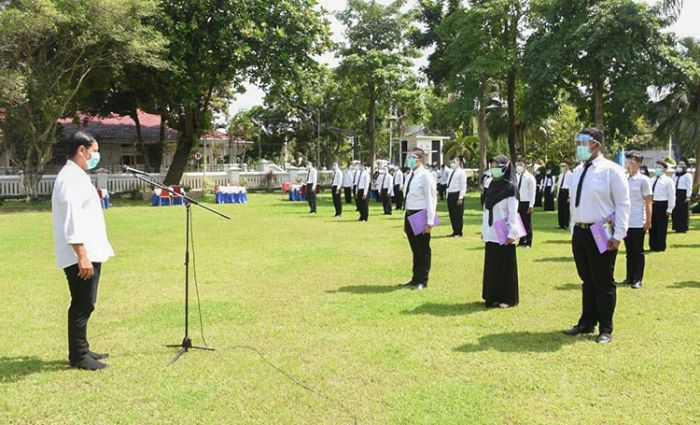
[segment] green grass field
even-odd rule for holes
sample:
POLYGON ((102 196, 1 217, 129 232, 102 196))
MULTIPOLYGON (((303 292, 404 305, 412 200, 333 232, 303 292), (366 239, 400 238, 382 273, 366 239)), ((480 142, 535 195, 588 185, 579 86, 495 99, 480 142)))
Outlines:
MULTIPOLYGON (((318 216, 308 216, 306 204, 283 201, 279 194, 253 194, 248 205, 225 205, 220 208, 234 218, 229 223, 201 209, 194 209, 196 258, 206 340, 217 352, 190 352, 168 367, 175 350, 163 346, 182 340, 184 211, 178 207, 156 208, 121 202, 106 212, 108 231, 117 256, 104 266, 97 307, 88 330, 93 350, 111 352, 110 369, 92 374, 67 368, 66 317, 69 294, 63 274, 55 267, 50 216, 45 204, 35 211, 11 212, 9 202, 0 208, 0 403, 0 424, 191 424, 267 423, 342 424, 360 423, 425 424, 687 424, 700 422, 700 217, 694 216, 688 235, 669 234, 669 252, 648 256, 644 289, 619 288, 613 344, 598 346, 593 336, 570 338, 560 332, 576 323, 580 310, 580 291, 566 231, 555 229, 556 215, 539 211, 535 217, 535 248, 518 252, 521 303, 516 309, 486 310, 480 300, 483 257, 477 197, 468 199, 464 240, 441 238, 451 232, 446 224, 435 230, 430 288, 420 293, 396 288, 410 277, 410 253, 399 216, 381 217, 379 204, 372 203, 369 223, 357 223, 355 210, 347 205, 343 220, 333 221, 329 194, 322 195, 318 216), (312 392, 294 383, 251 350, 239 346, 253 346, 312 392)), ((191 332, 195 344, 202 344, 194 296, 191 332)), ((624 279, 624 253, 617 262, 617 278, 624 279)), ((440 204, 441 218, 447 223, 446 207, 440 204)))

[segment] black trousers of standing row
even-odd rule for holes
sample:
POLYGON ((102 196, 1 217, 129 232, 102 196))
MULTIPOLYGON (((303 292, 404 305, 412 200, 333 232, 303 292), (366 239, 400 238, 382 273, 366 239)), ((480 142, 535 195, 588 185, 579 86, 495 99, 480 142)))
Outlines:
POLYGON ((428 285, 432 254, 430 244, 431 235, 422 233, 418 235, 414 234, 411 226, 408 217, 420 211, 421 210, 407 210, 404 221, 404 230, 407 236, 413 255, 413 263, 411 283, 428 285))
POLYGON ((649 234, 649 246, 651 251, 655 251, 657 252, 666 250, 666 245, 668 226, 668 218, 667 213, 668 205, 668 201, 654 201, 652 211, 652 225, 649 234))
POLYGON ((94 274, 92 278, 88 280, 84 280, 78 276, 79 268, 77 264, 64 268, 64 272, 69 286, 71 297, 71 301, 68 313, 68 337, 69 359, 70 363, 74 365, 83 360, 88 356, 90 346, 87 337, 87 328, 90 317, 95 308, 101 269, 101 263, 92 263, 94 270, 94 274))
POLYGON ((547 211, 553 211, 555 210, 554 201, 554 196, 553 187, 549 186, 551 187, 545 187, 543 192, 544 198, 544 210, 547 211))
POLYGON ((347 204, 351 204, 352 202, 352 188, 350 187, 346 187, 344 188, 345 202, 347 204))
POLYGON ((644 243, 646 232, 643 228, 629 228, 626 236, 624 240, 626 251, 626 280, 631 283, 641 282, 643 278, 645 266, 644 243))
POLYGON ((341 197, 340 188, 337 186, 332 186, 332 194, 333 202, 335 210, 335 216, 339 218, 342 214, 342 201, 341 197))
POLYGON ((443 184, 438 184, 437 186, 439 195, 439 199, 442 200, 445 198, 446 191, 447 189, 447 185, 443 184))
POLYGON ((685 203, 688 197, 686 189, 676 189, 676 203, 672 213, 672 228, 675 232, 682 233, 686 233, 689 228, 689 215, 690 209, 689 203, 685 203))
POLYGON ((530 207, 530 203, 520 201, 518 207, 518 212, 523 222, 526 232, 526 236, 521 238, 519 242, 519 246, 532 246, 533 240, 532 218, 532 214, 527 214, 530 207))
POLYGON ((396 205, 396 209, 399 210, 403 209, 404 195, 400 185, 394 185, 394 190, 396 205))
POLYGON ((359 207, 360 203, 358 197, 358 195, 357 186, 353 186, 353 188, 352 189, 355 200, 356 211, 359 211, 359 207))
POLYGON ((359 218, 360 221, 368 221, 369 201, 369 196, 365 199, 363 199, 365 195, 363 188, 357 191, 356 199, 358 204, 359 218))
POLYGON ((568 189, 560 189, 558 196, 558 223, 559 227, 563 229, 569 227, 570 223, 570 208, 569 197, 570 197, 568 189))
POLYGON ((578 325, 585 327, 592 327, 599 323, 600 333, 613 333, 613 317, 616 305, 616 287, 614 279, 614 270, 617 251, 607 251, 602 254, 598 250, 597 245, 590 229, 583 229, 575 226, 572 241, 572 249, 578 274, 582 281, 582 311, 578 325))
POLYGON ((464 204, 458 205, 459 197, 459 192, 452 192, 448 193, 447 200, 447 205, 451 223, 452 227, 452 234, 455 235, 463 236, 463 224, 464 208, 464 204))
POLYGON ((391 197, 389 191, 389 189, 385 188, 381 190, 381 195, 384 213, 384 214, 388 215, 392 214, 392 202, 391 197))
POLYGON ((316 212, 317 210, 317 199, 315 191, 313 187, 313 184, 307 183, 306 188, 306 195, 308 203, 310 208, 310 212, 316 212))

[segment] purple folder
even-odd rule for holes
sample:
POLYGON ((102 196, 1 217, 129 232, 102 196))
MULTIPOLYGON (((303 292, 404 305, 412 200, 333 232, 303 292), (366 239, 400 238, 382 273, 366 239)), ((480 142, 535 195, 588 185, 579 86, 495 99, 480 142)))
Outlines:
POLYGON ((599 251, 602 254, 607 251, 608 242, 611 238, 613 234, 613 224, 615 219, 615 215, 614 213, 602 220, 591 225, 590 229, 599 251))
MULTIPOLYGON (((509 231, 508 230, 507 219, 505 218, 500 220, 494 221, 493 227, 496 232, 498 239, 500 245, 505 245, 508 238, 509 231)), ((516 229, 518 234, 517 237, 520 238, 526 236, 526 232, 524 224, 519 214, 517 216, 518 220, 516 229)))
MULTIPOLYGON (((408 220, 411 226, 414 235, 418 235, 423 233, 427 225, 427 220, 428 216, 427 209, 424 209, 408 217, 408 220)), ((439 218, 436 213, 433 226, 437 226, 440 222, 439 218)))

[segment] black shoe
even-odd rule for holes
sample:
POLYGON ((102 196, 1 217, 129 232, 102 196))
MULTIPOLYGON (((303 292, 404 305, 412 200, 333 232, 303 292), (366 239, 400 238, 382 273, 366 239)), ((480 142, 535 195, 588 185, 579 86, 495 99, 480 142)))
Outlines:
POLYGON ((97 353, 90 351, 88 352, 88 356, 96 360, 101 360, 109 358, 111 356, 107 353, 97 353))
POLYGON ((76 363, 71 363, 71 367, 83 370, 95 371, 94 370, 104 369, 108 367, 108 365, 93 358, 88 355, 86 358, 76 363))
POLYGON ((413 281, 409 281, 409 282, 402 284, 398 285, 399 287, 408 288, 416 286, 416 285, 413 281))
POLYGON ((602 331, 596 339, 596 342, 600 344, 606 344, 611 342, 612 338, 611 334, 603 332, 602 331))
POLYGON ((631 279, 626 279, 622 281, 616 284, 620 285, 629 285, 633 283, 631 279))
POLYGON ((422 283, 415 286, 414 290, 419 291, 421 291, 427 289, 427 284, 422 284, 422 283))
POLYGON ((640 289, 642 285, 642 282, 640 281, 638 281, 631 285, 633 286, 630 286, 634 289, 640 289))
POLYGON ((592 327, 586 327, 581 325, 577 325, 572 328, 564 331, 562 332, 565 334, 571 336, 573 336, 581 334, 589 334, 594 332, 595 328, 596 327, 590 326, 592 327))

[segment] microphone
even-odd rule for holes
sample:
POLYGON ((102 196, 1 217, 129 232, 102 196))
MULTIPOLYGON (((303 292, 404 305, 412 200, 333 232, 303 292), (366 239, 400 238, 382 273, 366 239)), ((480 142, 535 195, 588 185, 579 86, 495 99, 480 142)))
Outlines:
POLYGON ((142 175, 149 175, 149 174, 143 171, 136 169, 130 167, 126 165, 123 165, 122 167, 124 172, 127 173, 137 174, 142 175))

